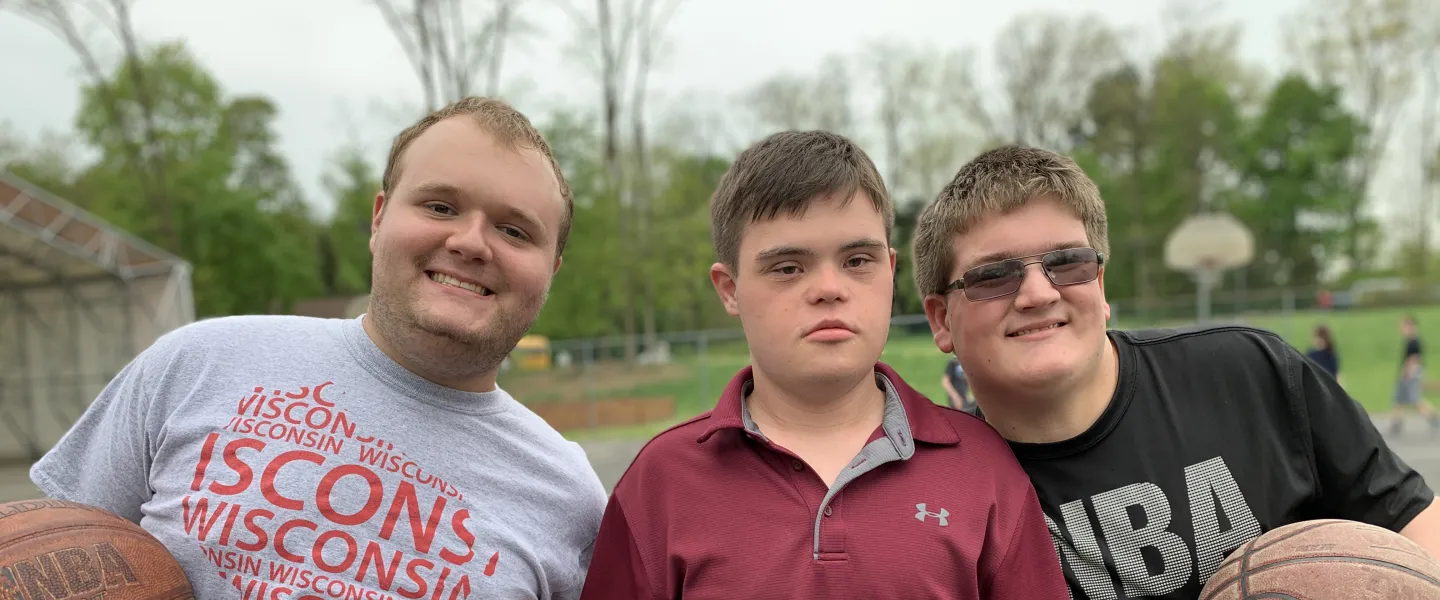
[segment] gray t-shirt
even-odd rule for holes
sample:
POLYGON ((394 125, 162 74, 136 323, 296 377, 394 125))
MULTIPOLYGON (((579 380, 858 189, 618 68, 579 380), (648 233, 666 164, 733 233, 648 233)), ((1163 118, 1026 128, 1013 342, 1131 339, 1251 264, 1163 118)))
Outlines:
POLYGON ((505 392, 464 393, 428 382, 392 361, 373 344, 359 321, 284 316, 247 316, 203 320, 165 335, 124 368, 76 424, 31 470, 32 480, 49 496, 103 507, 136 522, 160 539, 183 565, 200 600, 247 597, 267 600, 528 598, 572 599, 580 594, 607 493, 578 445, 568 441, 505 392))

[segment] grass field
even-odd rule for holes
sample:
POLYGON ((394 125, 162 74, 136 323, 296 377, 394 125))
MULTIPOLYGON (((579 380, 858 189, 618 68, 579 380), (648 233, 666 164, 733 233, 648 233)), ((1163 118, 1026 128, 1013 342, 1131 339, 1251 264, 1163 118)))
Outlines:
MULTIPOLYGON (((674 349, 674 360, 670 364, 650 366, 626 365, 620 362, 591 364, 585 372, 575 367, 535 373, 512 373, 501 377, 501 384, 526 403, 595 398, 672 396, 677 404, 674 418, 635 427, 566 431, 572 439, 624 437, 648 437, 661 429, 712 407, 725 383, 748 362, 744 342, 710 343, 702 356, 692 347, 674 349)), ((1440 305, 1415 308, 1255 315, 1231 320, 1274 331, 1302 350, 1309 347, 1313 327, 1320 322, 1331 326, 1340 353, 1342 382, 1350 393, 1371 412, 1387 411, 1403 346, 1399 334, 1398 322, 1405 313, 1417 316, 1423 341, 1431 327, 1440 327, 1440 305)), ((944 398, 940 379, 947 356, 938 351, 928 335, 905 334, 895 331, 881 358, 897 370, 912 386, 933 399, 944 398)), ((1142 326, 1128 321, 1122 327, 1132 329, 1142 326)), ((1181 325, 1185 323, 1159 323, 1163 326, 1181 325)))

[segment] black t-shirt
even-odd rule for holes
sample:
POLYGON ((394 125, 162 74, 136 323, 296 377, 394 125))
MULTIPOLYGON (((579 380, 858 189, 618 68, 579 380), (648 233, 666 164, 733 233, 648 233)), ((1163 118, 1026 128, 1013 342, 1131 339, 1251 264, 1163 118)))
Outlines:
POLYGON ((1226 556, 1246 542, 1274 528, 1301 520, 1340 518, 1370 523, 1399 532, 1434 496, 1424 479, 1390 451, 1364 410, 1333 380, 1277 335, 1248 327, 1223 326, 1109 333, 1118 350, 1120 381, 1110 405, 1091 428, 1073 439, 1049 444, 1011 444, 1034 483, 1075 600, 1195 599, 1226 556))
POLYGON ((1411 338, 1406 341, 1403 357, 1402 355, 1402 365, 1412 356, 1420 357, 1423 354, 1420 340, 1417 338, 1411 338))

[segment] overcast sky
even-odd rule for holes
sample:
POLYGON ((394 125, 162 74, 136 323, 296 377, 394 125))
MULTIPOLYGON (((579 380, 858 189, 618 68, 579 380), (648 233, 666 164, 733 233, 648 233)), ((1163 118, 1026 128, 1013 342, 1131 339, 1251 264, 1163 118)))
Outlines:
MULTIPOLYGON (((150 42, 182 38, 231 94, 263 94, 278 103, 280 146, 312 200, 325 201, 318 185, 327 159, 350 140, 365 144, 376 161, 382 160, 390 138, 413 117, 421 102, 420 86, 399 45, 370 0, 136 0, 134 18, 139 35, 150 42)), ((1153 49, 1162 35, 1161 3, 1150 0, 1009 0, 998 2, 967 0, 685 0, 669 29, 671 51, 654 76, 658 106, 679 102, 725 108, 732 96, 778 70, 808 71, 826 54, 851 51, 871 37, 889 37, 948 46, 972 46, 982 52, 982 64, 990 64, 995 32, 1017 13, 1039 10, 1094 12, 1143 36, 1136 44, 1153 49)), ((0 117, 31 139, 42 130, 70 131, 81 77, 73 54, 49 31, 10 13, 0 13, 0 117)), ((525 14, 544 31, 523 46, 507 51, 505 93, 522 92, 513 100, 532 116, 553 105, 595 105, 596 89, 589 75, 562 51, 573 37, 564 14, 544 0, 527 0, 525 14)), ((1244 24, 1242 55, 1276 73, 1286 66, 1280 31, 1282 20, 1296 9, 1300 0, 1218 1, 1223 18, 1244 24)))

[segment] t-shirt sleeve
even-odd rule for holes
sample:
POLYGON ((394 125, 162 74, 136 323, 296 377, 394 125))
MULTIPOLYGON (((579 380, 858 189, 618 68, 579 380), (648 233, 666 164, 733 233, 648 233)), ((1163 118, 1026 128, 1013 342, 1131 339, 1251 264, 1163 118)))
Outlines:
POLYGON ((1430 504, 1434 493, 1422 476, 1391 450, 1366 411, 1331 377, 1303 358, 1293 348, 1288 351, 1292 394, 1297 402, 1297 413, 1303 416, 1304 434, 1319 485, 1315 500, 1319 515, 1363 522, 1398 531, 1430 504))
POLYGON ((148 375, 151 369, 162 365, 157 346, 152 346, 134 359, 113 378, 78 420, 30 470, 31 479, 46 496, 103 508, 133 522, 140 522, 142 505, 150 499, 153 492, 149 484, 149 474, 152 461, 152 432, 160 429, 149 417, 155 399, 148 375))

